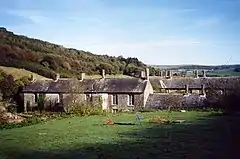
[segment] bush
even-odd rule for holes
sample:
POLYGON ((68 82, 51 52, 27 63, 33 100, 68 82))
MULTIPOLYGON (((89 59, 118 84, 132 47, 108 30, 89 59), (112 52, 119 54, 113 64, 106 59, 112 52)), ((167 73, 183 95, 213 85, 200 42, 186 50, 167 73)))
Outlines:
POLYGON ((217 109, 219 109, 226 113, 233 113, 240 112, 240 106, 239 108, 240 98, 240 81, 238 80, 237 80, 232 83, 228 83, 225 85, 230 85, 232 86, 231 89, 225 90, 226 91, 221 91, 221 89, 217 88, 215 84, 208 85, 208 88, 211 88, 206 92, 207 94, 207 102, 206 104, 210 107, 216 110, 217 109))
POLYGON ((81 116, 83 116, 88 115, 86 116, 93 115, 99 115, 103 114, 102 107, 100 105, 96 106, 95 106, 91 104, 80 104, 82 105, 76 104, 72 104, 69 108, 69 113, 81 116))
POLYGON ((163 124, 170 124, 172 121, 163 117, 157 116, 150 118, 149 121, 150 123, 163 124))

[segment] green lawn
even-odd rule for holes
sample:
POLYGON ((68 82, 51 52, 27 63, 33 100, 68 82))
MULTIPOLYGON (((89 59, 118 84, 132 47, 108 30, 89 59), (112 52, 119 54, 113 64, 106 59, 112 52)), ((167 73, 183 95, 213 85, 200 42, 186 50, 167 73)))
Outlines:
POLYGON ((187 158, 192 159, 201 158, 205 159, 220 158, 231 158, 237 150, 239 146, 239 128, 235 127, 239 120, 239 117, 224 116, 213 114, 209 112, 188 112, 184 113, 178 112, 173 112, 169 114, 168 112, 151 112, 147 113, 139 113, 143 120, 143 124, 134 125, 128 124, 136 121, 135 114, 121 114, 111 115, 113 120, 120 125, 103 125, 107 120, 106 116, 75 117, 58 120, 48 121, 47 123, 12 129, 4 130, 0 130, 0 158, 89 158, 166 158, 187 158), (162 125, 149 123, 149 119, 155 116, 159 116, 174 119, 182 119, 186 120, 183 124, 162 125), (234 141, 237 145, 233 146, 234 141))

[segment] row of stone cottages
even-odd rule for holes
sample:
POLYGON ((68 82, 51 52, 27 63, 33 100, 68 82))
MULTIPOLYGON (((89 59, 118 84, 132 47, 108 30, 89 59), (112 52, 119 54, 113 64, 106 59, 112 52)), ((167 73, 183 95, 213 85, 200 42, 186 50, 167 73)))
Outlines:
POLYGON ((37 107, 40 95, 44 95, 44 108, 60 103, 64 108, 68 107, 69 103, 77 103, 80 105, 83 103, 100 104, 103 110, 112 111, 122 109, 145 108, 165 109, 167 107, 197 106, 203 105, 206 98, 205 94, 207 89, 206 85, 210 83, 218 84, 220 90, 224 90, 229 87, 228 83, 240 78, 208 78, 204 76, 200 78, 199 77, 181 78, 172 78, 171 72, 167 73, 169 76, 153 77, 149 78, 149 69, 147 69, 141 73, 140 78, 105 78, 105 70, 102 71, 102 78, 96 79, 85 79, 85 74, 81 73, 81 79, 66 79, 57 77, 53 80, 34 80, 28 85, 23 88, 24 102, 24 111, 27 111, 27 107, 37 107), (161 91, 157 93, 154 92, 152 84, 157 85, 161 91))

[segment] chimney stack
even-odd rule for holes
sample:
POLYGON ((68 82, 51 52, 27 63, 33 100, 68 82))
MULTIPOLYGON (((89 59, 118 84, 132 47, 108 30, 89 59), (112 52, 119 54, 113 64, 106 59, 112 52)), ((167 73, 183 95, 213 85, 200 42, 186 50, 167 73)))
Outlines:
POLYGON ((55 75, 53 79, 54 81, 58 81, 59 77, 60 79, 60 74, 59 73, 55 74, 55 75))
POLYGON ((203 72, 203 78, 206 78, 206 71, 205 70, 201 71, 203 72))
POLYGON ((198 74, 198 70, 195 70, 195 78, 198 78, 200 76, 198 74))
POLYGON ((204 95, 206 94, 205 89, 205 85, 201 85, 201 94, 204 95))
POLYGON ((160 77, 164 76, 163 75, 163 71, 160 71, 159 74, 160 77))
POLYGON ((188 95, 189 93, 189 85, 185 85, 185 95, 188 95))
POLYGON ((145 71, 146 80, 150 81, 149 80, 149 68, 146 68, 145 71))
POLYGON ((80 76, 80 80, 83 81, 85 77, 85 73, 81 73, 80 76))
POLYGON ((33 74, 31 74, 29 80, 30 82, 34 82, 36 80, 33 74))
POLYGON ((106 70, 102 69, 102 78, 105 78, 105 71, 106 70))
POLYGON ((172 79, 172 71, 170 70, 168 71, 167 72, 167 77, 168 79, 172 79))

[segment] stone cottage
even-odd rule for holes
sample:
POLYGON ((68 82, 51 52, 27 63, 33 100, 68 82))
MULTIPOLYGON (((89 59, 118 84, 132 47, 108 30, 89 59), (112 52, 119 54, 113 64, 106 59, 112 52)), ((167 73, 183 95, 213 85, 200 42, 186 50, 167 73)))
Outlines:
POLYGON ((198 70, 194 71, 195 73, 194 77, 173 77, 170 70, 164 73, 160 73, 160 76, 151 77, 150 80, 154 88, 154 93, 149 96, 145 107, 151 109, 167 109, 171 107, 177 107, 181 108, 186 107, 199 107, 204 106, 207 98, 207 91, 217 91, 221 94, 226 93, 229 91, 233 90, 235 86, 240 85, 240 77, 206 77, 206 71, 202 70, 202 77, 198 77, 198 70))
POLYGON ((144 107, 147 101, 148 96, 153 93, 153 89, 150 83, 149 78, 149 70, 147 69, 141 73, 141 78, 106 78, 104 69, 102 72, 102 78, 96 79, 86 79, 83 72, 80 79, 63 79, 58 76, 53 80, 34 80, 28 85, 23 88, 24 104, 24 111, 26 112, 28 107, 38 107, 39 101, 41 98, 44 102, 44 108, 50 107, 57 104, 61 104, 65 107, 67 107, 69 103, 87 103, 89 102, 97 104, 101 104, 103 110, 112 111, 123 109, 131 109, 139 107, 139 108, 144 107))

